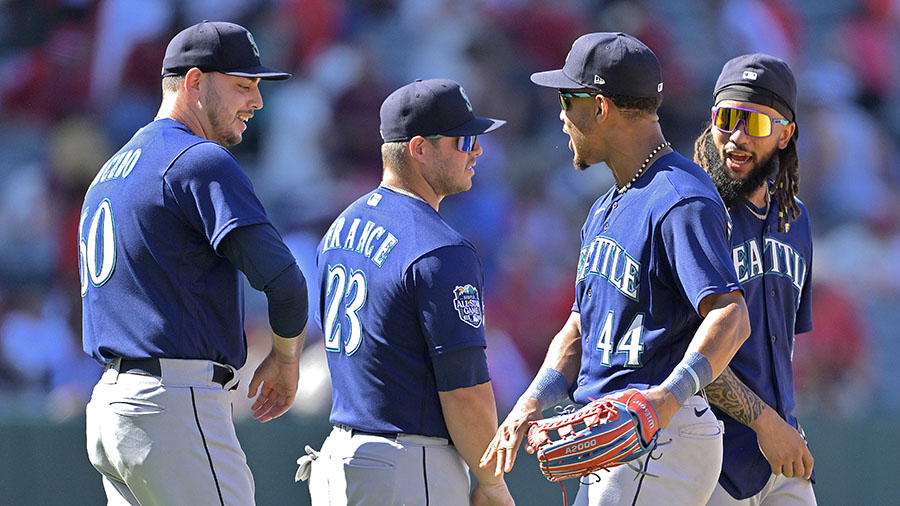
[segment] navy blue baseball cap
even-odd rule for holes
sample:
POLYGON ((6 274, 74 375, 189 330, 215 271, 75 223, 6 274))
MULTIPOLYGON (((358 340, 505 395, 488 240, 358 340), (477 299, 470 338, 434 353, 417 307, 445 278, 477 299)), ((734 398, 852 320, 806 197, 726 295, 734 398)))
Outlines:
POLYGON ((575 40, 562 69, 535 73, 531 75, 531 81, 538 85, 560 89, 577 89, 588 88, 597 90, 605 94, 644 98, 654 98, 661 94, 663 86, 661 66, 656 56, 648 47, 635 37, 624 33, 599 32, 584 35, 575 40))
POLYGON ((725 100, 747 101, 767 106, 776 110, 790 121, 795 121, 797 97, 797 84, 793 73, 785 61, 773 56, 761 53, 757 53, 738 56, 728 61, 724 66, 717 80, 714 91, 715 103, 725 100))
POLYGON ((452 80, 444 79, 429 79, 417 80, 398 89, 389 95, 382 104, 380 111, 381 124, 380 129, 381 136, 384 142, 407 141, 416 136, 426 137, 436 135, 451 137, 485 134, 505 124, 505 120, 478 117, 474 115, 472 106, 462 86, 452 80))
POLYGON ((167 76, 183 75, 192 68, 196 67, 205 72, 218 72, 230 75, 268 80, 285 80, 290 78, 291 74, 261 65, 258 46, 249 31, 241 26, 233 23, 204 21, 180 31, 168 44, 163 64, 162 75, 167 76))

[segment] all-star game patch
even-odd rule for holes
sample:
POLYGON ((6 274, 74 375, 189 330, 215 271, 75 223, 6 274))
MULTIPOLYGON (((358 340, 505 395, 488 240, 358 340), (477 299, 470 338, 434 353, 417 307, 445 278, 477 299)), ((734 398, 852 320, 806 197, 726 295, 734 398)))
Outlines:
POLYGON ((461 320, 472 327, 478 328, 483 323, 482 305, 476 288, 470 284, 454 287, 454 307, 457 311, 461 320))

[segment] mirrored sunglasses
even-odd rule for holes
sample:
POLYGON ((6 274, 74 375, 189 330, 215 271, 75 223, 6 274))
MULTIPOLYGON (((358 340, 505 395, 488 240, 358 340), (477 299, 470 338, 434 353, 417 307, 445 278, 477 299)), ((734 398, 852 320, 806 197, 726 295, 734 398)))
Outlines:
POLYGON ((563 111, 566 111, 569 107, 567 99, 574 98, 585 98, 594 97, 600 94, 597 92, 565 92, 558 90, 560 101, 561 107, 563 111))
POLYGON ((719 107, 714 109, 713 125, 720 131, 724 133, 733 133, 737 127, 739 123, 743 122, 745 134, 754 137, 767 137, 773 133, 773 124, 789 125, 790 121, 783 119, 776 119, 762 112, 746 109, 730 107, 719 107))
MULTIPOLYGON (((472 152, 475 148, 476 141, 477 139, 477 135, 466 135, 457 137, 458 140, 457 145, 457 150, 464 152, 472 152)), ((435 139, 445 137, 447 137, 443 135, 434 135, 430 136, 426 136, 425 139, 435 139)))

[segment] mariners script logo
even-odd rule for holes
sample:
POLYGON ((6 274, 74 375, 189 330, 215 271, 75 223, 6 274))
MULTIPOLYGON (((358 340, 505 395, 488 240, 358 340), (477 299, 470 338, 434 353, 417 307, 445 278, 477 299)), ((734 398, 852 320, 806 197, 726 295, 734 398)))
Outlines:
POLYGON ((483 319, 482 308, 477 289, 469 283, 468 285, 455 287, 454 292, 454 307, 457 311, 461 320, 471 326, 477 328, 482 324, 483 319))

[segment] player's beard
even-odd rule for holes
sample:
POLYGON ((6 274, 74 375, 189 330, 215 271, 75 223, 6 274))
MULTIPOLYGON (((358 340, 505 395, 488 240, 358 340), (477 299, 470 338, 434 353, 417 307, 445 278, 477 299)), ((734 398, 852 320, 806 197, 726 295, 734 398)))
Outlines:
POLYGON ((577 155, 573 159, 573 165, 576 170, 580 171, 584 171, 588 169, 591 165, 582 158, 577 155))
POLYGON ((448 160, 441 160, 435 170, 432 171, 428 179, 430 184, 437 195, 444 196, 467 192, 472 186, 471 178, 465 177, 465 180, 460 180, 459 169, 454 167, 448 160))
POLYGON ((208 86, 206 90, 204 101, 207 111, 208 118, 215 137, 215 141, 227 148, 238 144, 242 141, 242 136, 240 132, 236 132, 231 125, 234 121, 236 116, 233 114, 230 115, 230 121, 223 121, 228 114, 224 107, 220 96, 213 86, 208 86))
POLYGON ((706 134, 703 145, 709 166, 704 168, 709 174, 724 202, 728 208, 732 208, 735 204, 739 204, 741 200, 748 197, 760 187, 767 179, 777 173, 779 166, 778 150, 774 149, 766 158, 759 160, 745 178, 733 178, 728 174, 722 154, 716 146, 711 134, 706 134))

